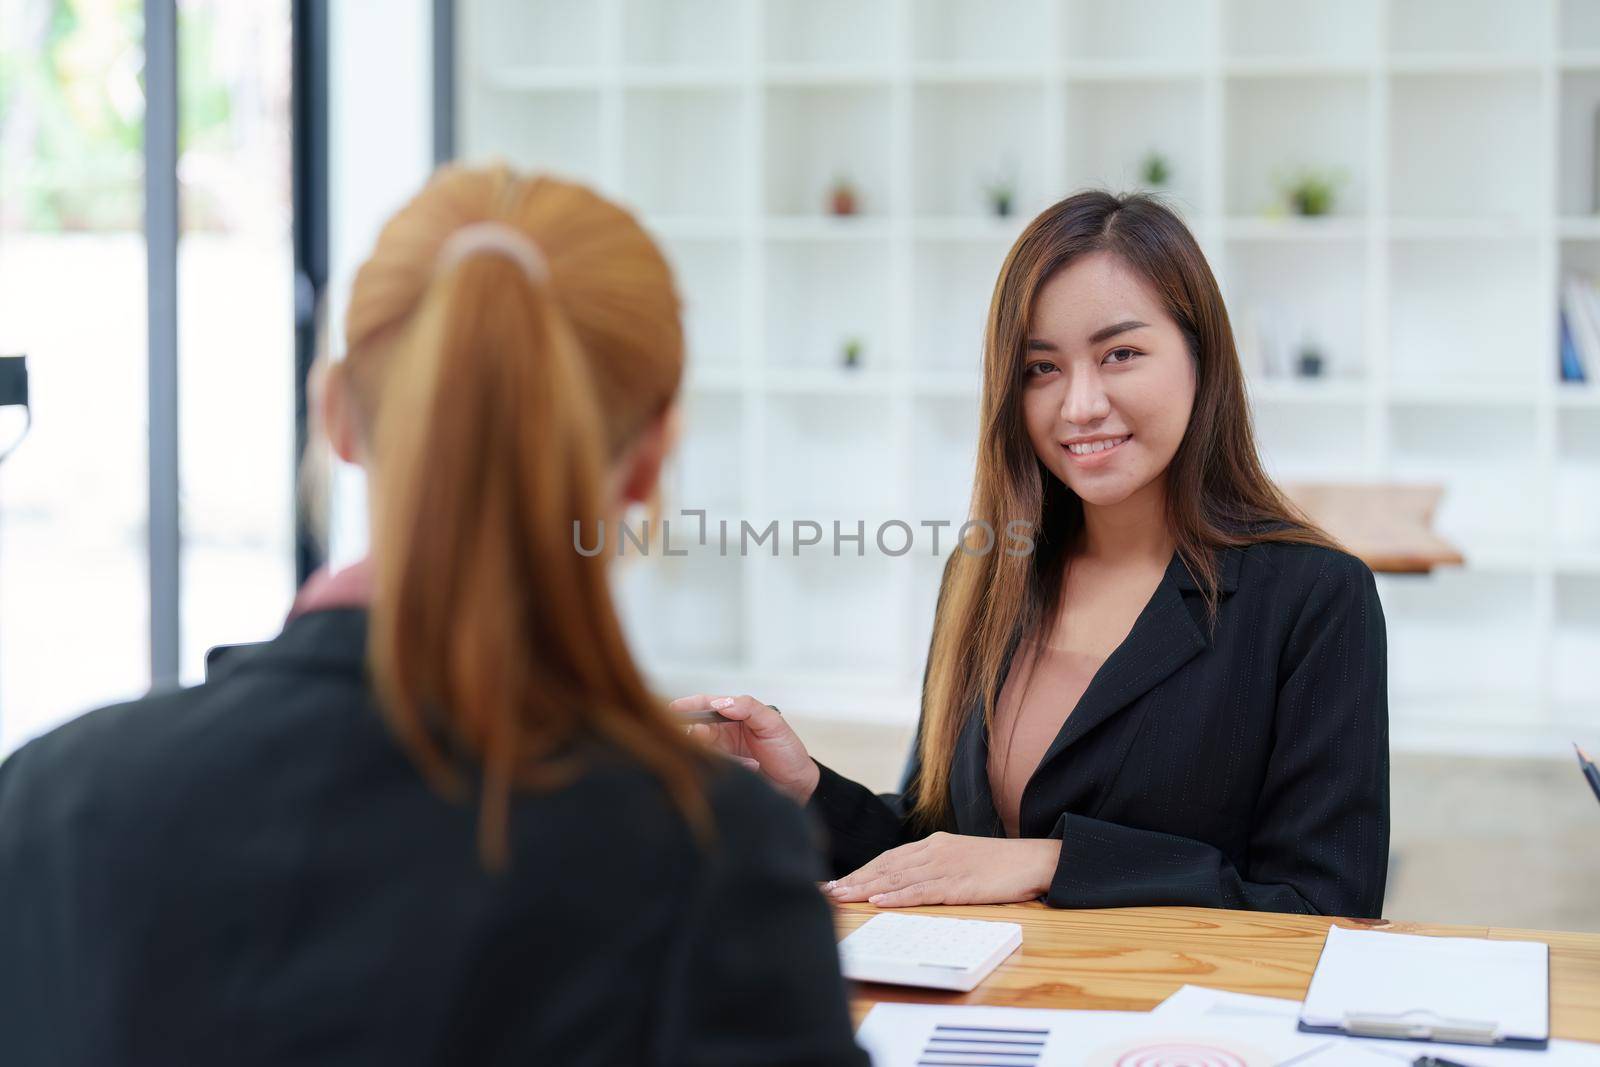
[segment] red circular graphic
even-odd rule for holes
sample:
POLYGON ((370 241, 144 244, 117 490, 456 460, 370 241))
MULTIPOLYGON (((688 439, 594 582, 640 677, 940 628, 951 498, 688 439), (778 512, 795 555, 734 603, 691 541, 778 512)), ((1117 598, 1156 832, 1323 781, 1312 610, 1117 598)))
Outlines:
POLYGON ((1248 1062, 1234 1053, 1223 1048, 1191 1042, 1159 1044, 1125 1051, 1115 1061, 1116 1067, 1249 1067, 1248 1062))

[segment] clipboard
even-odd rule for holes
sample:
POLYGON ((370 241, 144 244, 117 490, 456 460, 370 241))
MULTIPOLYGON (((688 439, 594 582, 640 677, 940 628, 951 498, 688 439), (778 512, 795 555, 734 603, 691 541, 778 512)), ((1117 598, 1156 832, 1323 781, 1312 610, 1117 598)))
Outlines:
POLYGON ((1545 1050, 1549 1042, 1549 978, 1548 945, 1538 942, 1432 937, 1375 931, 1357 931, 1332 926, 1299 1014, 1300 1032, 1520 1049, 1545 1050))

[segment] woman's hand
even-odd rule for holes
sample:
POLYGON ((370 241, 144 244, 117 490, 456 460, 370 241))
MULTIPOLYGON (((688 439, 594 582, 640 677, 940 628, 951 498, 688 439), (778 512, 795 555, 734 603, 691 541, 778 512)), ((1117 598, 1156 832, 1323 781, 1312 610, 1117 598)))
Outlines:
POLYGON ((816 788, 820 773, 801 740, 778 711, 748 695, 733 697, 714 697, 699 694, 672 700, 668 709, 675 713, 714 710, 732 722, 691 726, 689 733, 714 748, 755 769, 777 788, 803 806, 816 788))
POLYGON ((1053 839, 1012 839, 936 833, 922 840, 889 850, 858 870, 825 886, 831 898, 839 902, 866 901, 880 907, 1008 903, 1038 898, 1049 890, 1060 856, 1061 842, 1053 839))

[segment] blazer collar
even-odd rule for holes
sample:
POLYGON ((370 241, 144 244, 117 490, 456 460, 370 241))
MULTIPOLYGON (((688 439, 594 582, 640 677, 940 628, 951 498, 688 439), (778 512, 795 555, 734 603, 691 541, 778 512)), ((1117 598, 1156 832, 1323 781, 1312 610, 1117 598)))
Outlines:
POLYGON ((272 640, 251 645, 221 646, 208 655, 208 681, 219 680, 236 671, 270 668, 364 674, 369 613, 362 608, 339 607, 314 610, 293 616, 279 635, 272 640))
MULTIPOLYGON (((1224 596, 1237 590, 1243 550, 1235 547, 1225 547, 1217 552, 1215 557, 1219 568, 1219 593, 1224 596)), ((1202 587, 1178 553, 1175 551, 1166 571, 1181 592, 1203 592, 1202 587)))
MULTIPOLYGON (((1138 700, 1208 647, 1209 641, 1199 622, 1204 609, 1186 602, 1187 596, 1200 594, 1201 587, 1176 551, 1160 583, 1124 640, 1099 668, 1075 708, 1063 709, 1065 721, 1041 759, 1023 794, 1024 814, 1032 787, 1049 765, 1090 732, 1138 700)), ((988 776, 988 741, 980 707, 971 710, 957 745, 951 780, 952 804, 958 818, 959 832, 992 835, 1002 835, 988 776)), ((1226 548, 1217 553, 1220 596, 1237 591, 1242 557, 1241 549, 1226 548)), ((1010 668, 1018 642, 1014 639, 1001 682, 1010 668)))

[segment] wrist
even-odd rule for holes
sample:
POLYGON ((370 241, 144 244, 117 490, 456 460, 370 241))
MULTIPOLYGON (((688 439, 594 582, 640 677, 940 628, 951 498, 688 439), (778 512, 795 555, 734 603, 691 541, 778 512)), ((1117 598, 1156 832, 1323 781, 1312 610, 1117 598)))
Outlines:
POLYGON ((1039 857, 1038 862, 1034 869, 1035 873, 1033 888, 1035 898, 1047 895, 1054 881, 1054 877, 1060 862, 1063 844, 1060 840, 1047 838, 1037 842, 1039 857))
POLYGON ((814 759, 806 758, 805 767, 798 778, 791 783, 787 783, 784 791, 797 803, 803 807, 808 804, 820 781, 820 769, 814 759))

